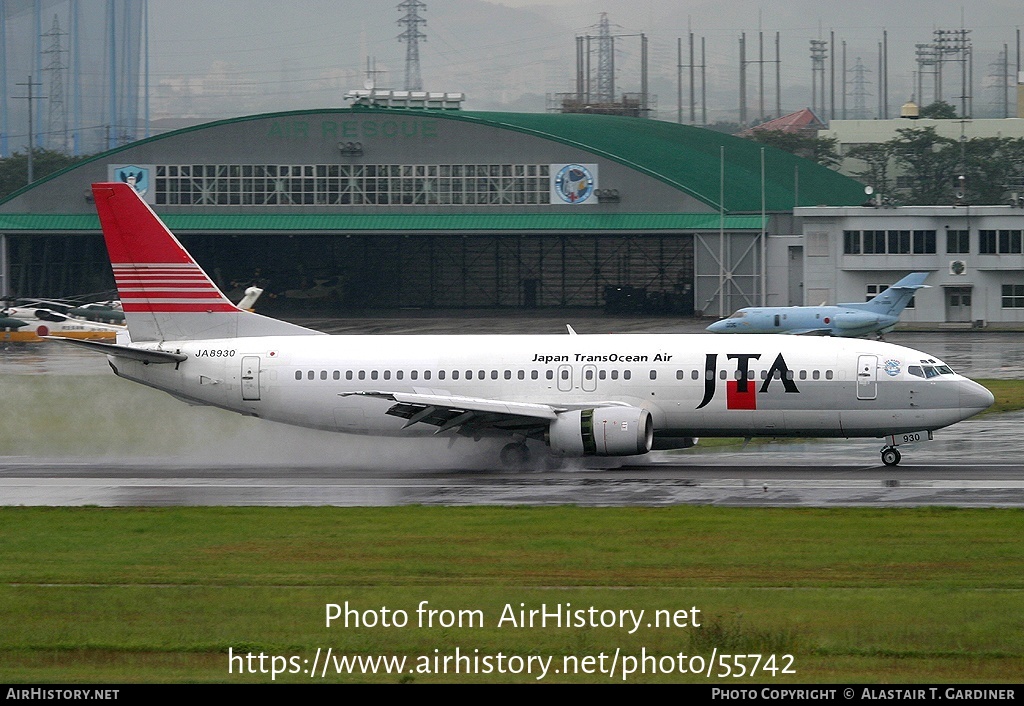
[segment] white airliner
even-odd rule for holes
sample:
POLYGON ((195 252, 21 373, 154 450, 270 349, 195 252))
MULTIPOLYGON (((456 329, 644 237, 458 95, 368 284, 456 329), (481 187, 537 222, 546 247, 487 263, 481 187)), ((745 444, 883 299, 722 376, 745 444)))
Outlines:
POLYGON ((886 437, 881 459, 890 466, 900 462, 899 445, 931 438, 931 432, 977 414, 993 404, 992 393, 925 353, 877 341, 762 335, 572 335, 568 335, 332 336, 241 310, 229 302, 144 201, 126 184, 93 184, 95 200, 130 333, 115 345, 83 341, 73 343, 105 352, 116 375, 165 391, 183 400, 304 427, 381 436, 440 434, 508 439, 500 458, 507 465, 525 465, 533 448, 545 443, 551 457, 641 455, 655 448, 683 448, 698 436, 886 437))

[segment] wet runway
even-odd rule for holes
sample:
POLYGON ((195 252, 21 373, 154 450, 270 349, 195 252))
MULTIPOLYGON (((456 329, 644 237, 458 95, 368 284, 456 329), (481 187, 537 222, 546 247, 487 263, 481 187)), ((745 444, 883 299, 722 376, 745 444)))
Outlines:
MULTIPOLYGON (((102 356, 50 343, 0 351, 0 376, 44 376, 48 381, 67 379, 69 386, 88 385, 94 396, 112 395, 108 405, 143 410, 180 435, 180 444, 148 439, 149 430, 118 439, 119 418, 104 419, 103 431, 112 435, 109 448, 68 453, 61 445, 37 444, 0 446, 0 505, 141 505, 334 505, 338 506, 512 504, 644 505, 653 506, 689 503, 749 506, 907 506, 934 505, 1024 507, 1024 469, 1019 432, 1024 413, 982 417, 936 432, 934 442, 901 447, 905 459, 897 469, 882 466, 879 459, 880 440, 832 440, 767 443, 651 454, 626 465, 603 460, 553 471, 498 471, 494 449, 462 439, 450 450, 446 443, 432 445, 428 453, 396 451, 395 459, 382 459, 379 442, 275 425, 214 410, 190 408, 162 394, 113 378, 102 356)), ((633 332, 690 333, 702 330, 701 324, 660 319, 615 318, 589 314, 523 318, 515 316, 453 317, 414 316, 390 319, 337 319, 309 323, 333 333, 559 333, 570 322, 579 333, 633 332)), ((931 353, 968 376, 980 378, 1024 378, 1024 355, 1019 346, 1020 334, 958 331, 890 334, 886 340, 931 353)), ((92 409, 55 409, 52 416, 70 428, 106 405, 100 398, 92 409)), ((0 443, 12 427, 0 425, 0 443)))

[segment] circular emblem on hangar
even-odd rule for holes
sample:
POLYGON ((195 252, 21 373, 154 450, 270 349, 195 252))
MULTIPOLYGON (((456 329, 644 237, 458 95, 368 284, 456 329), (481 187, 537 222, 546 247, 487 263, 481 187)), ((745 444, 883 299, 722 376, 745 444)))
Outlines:
POLYGON ((593 194, 595 186, 595 180, 591 170, 582 165, 576 164, 564 165, 556 174, 554 181, 555 192, 566 203, 574 204, 586 202, 593 194))

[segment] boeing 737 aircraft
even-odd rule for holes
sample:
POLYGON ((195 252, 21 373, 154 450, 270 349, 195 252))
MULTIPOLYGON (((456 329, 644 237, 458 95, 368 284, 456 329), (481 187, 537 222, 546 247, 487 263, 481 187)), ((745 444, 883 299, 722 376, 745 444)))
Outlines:
POLYGON ((867 302, 848 303, 831 306, 765 307, 751 307, 740 309, 730 316, 708 326, 707 330, 716 333, 765 333, 820 334, 844 337, 859 337, 874 333, 880 335, 893 329, 898 322, 900 314, 910 301, 917 289, 928 286, 923 284, 929 273, 915 272, 906 276, 867 302))
POLYGON ((696 436, 886 437, 882 461, 892 466, 900 461, 899 444, 931 439, 931 432, 977 414, 993 403, 992 393, 925 353, 880 342, 771 336, 643 335, 572 335, 332 336, 241 310, 229 302, 144 201, 126 183, 94 184, 94 197, 130 333, 115 344, 81 341, 74 343, 105 352, 116 375, 165 391, 182 400, 305 427, 379 436, 446 434, 471 438, 498 437, 507 440, 500 457, 506 465, 522 465, 541 443, 553 457, 641 455, 655 448, 684 447, 696 436))

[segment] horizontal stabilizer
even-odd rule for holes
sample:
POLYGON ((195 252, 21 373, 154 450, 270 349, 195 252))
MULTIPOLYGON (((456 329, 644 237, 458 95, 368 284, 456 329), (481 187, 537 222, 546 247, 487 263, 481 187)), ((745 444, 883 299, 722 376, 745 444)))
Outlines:
POLYGON ((144 362, 160 364, 179 363, 187 359, 186 355, 174 352, 146 349, 82 339, 74 339, 58 336, 45 336, 45 340, 55 340, 89 349, 93 351, 144 362))

